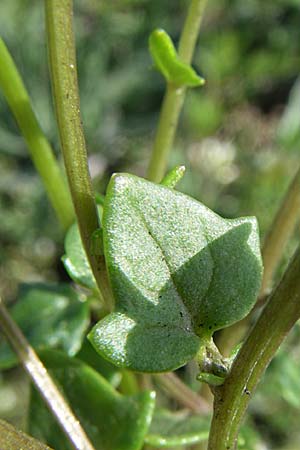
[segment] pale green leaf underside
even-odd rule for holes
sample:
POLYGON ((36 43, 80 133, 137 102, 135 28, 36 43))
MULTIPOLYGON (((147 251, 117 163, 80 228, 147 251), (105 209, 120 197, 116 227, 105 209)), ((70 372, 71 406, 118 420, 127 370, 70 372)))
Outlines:
POLYGON ((184 364, 196 355, 203 336, 208 337, 216 330, 227 326, 243 318, 251 309, 259 289, 262 269, 256 218, 244 218, 232 220, 223 219, 192 198, 166 187, 152 183, 131 175, 118 174, 113 176, 108 188, 103 218, 104 247, 109 274, 116 302, 116 311, 99 322, 91 332, 89 338, 99 353, 117 365, 127 367, 137 371, 156 372, 171 370, 184 364))
MULTIPOLYGON (((117 392, 102 376, 89 366, 74 358, 69 358, 61 352, 46 351, 41 354, 41 359, 54 378, 95 448, 100 450, 140 450, 143 444, 145 435, 150 425, 153 413, 155 401, 155 392, 145 391, 135 395, 126 397, 117 392)), ((31 396, 29 420, 29 430, 32 435, 47 442, 55 449, 72 450, 72 448, 38 393, 34 389, 31 396)))

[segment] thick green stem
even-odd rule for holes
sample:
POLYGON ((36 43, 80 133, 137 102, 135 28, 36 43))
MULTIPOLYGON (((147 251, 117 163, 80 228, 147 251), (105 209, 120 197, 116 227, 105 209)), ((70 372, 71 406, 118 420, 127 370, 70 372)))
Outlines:
POLYGON ((28 146, 32 160, 43 181, 52 205, 63 227, 66 229, 71 225, 74 220, 74 212, 69 192, 59 166, 56 160, 51 147, 40 127, 30 102, 29 96, 18 71, 2 39, 0 39, 0 86, 11 109, 28 146))
POLYGON ((91 254, 90 249, 92 233, 99 227, 97 211, 93 195, 87 159, 87 154, 81 119, 77 77, 75 48, 73 28, 73 9, 72 0, 45 0, 48 46, 50 63, 52 86, 55 102, 57 119, 61 142, 67 174, 82 241, 89 261, 100 291, 108 309, 112 309, 112 298, 105 267, 104 257, 91 254))
POLYGON ((261 315, 238 354, 234 362, 230 373, 225 382, 222 386, 215 388, 214 414, 211 427, 208 450, 235 450, 238 432, 247 407, 257 385, 266 368, 278 349, 283 340, 300 316, 300 247, 296 253, 279 285, 272 295, 261 315))
POLYGON ((0 297, 0 321, 1 329, 19 358, 24 368, 27 372, 37 389, 45 401, 47 405, 70 442, 72 446, 75 450, 94 450, 94 449, 80 423, 71 410, 59 390, 54 383, 40 360, 32 348, 27 341, 21 330, 11 317, 0 297))
MULTIPOLYGON (((147 176, 151 181, 160 182, 165 174, 168 158, 174 139, 179 117, 184 100, 186 91, 184 87, 178 88, 170 83, 167 86, 163 102, 153 148, 147 176)), ((192 0, 189 9, 188 13, 181 36, 179 44, 178 55, 183 62, 190 64, 192 59, 193 54, 202 19, 204 8, 207 0, 192 0)))
POLYGON ((261 290, 261 294, 264 294, 270 286, 276 269, 285 251, 288 242, 300 218, 300 168, 296 174, 282 202, 274 219, 269 232, 266 236, 263 246, 262 251, 264 266, 264 273, 261 290))

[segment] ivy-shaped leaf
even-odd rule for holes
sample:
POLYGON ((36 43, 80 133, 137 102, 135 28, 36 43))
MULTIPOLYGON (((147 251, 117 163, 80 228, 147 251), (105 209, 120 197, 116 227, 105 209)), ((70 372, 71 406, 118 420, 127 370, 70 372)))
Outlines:
POLYGON ((108 185, 103 217, 104 248, 108 270, 116 304, 116 310, 100 321, 91 331, 89 338, 99 353, 116 365, 137 371, 158 372, 176 369, 195 357, 203 343, 210 339, 214 331, 226 327, 243 318, 254 304, 260 285, 262 269, 256 218, 243 218, 232 220, 225 220, 192 198, 164 186, 155 184, 131 175, 115 174, 108 185))
MULTIPOLYGON (((32 346, 37 350, 48 347, 53 348, 60 348, 70 355, 74 355, 80 348, 89 324, 89 309, 87 303, 84 302, 84 297, 78 293, 68 285, 62 284, 58 285, 42 284, 37 283, 35 284, 22 285, 18 297, 18 301, 10 310, 13 318, 17 323, 32 346)), ((0 368, 8 369, 18 364, 18 360, 15 354, 5 340, 0 335, 0 368)))
POLYGON ((203 85, 205 81, 200 77, 190 65, 181 61, 177 54, 176 50, 172 41, 168 34, 163 29, 156 29, 151 34, 149 40, 149 49, 157 70, 162 73, 162 74, 167 81, 172 83, 179 87, 184 86, 195 87, 203 85))
MULTIPOLYGON (((70 358, 61 352, 53 351, 45 351, 39 355, 60 387, 67 400, 96 449, 107 450, 138 450, 142 448, 145 435, 151 423, 155 400, 154 392, 145 391, 133 396, 126 397, 120 394, 97 372, 89 366, 74 358, 70 358)), ((55 449, 72 450, 72 448, 37 392, 33 389, 31 397, 29 421, 29 429, 31 434, 37 438, 46 442, 55 449)))
POLYGON ((180 447, 186 445, 190 445, 207 440, 209 432, 211 417, 203 415, 193 415, 185 411, 174 413, 164 410, 156 410, 149 430, 145 439, 145 442, 155 448, 161 448, 180 447))

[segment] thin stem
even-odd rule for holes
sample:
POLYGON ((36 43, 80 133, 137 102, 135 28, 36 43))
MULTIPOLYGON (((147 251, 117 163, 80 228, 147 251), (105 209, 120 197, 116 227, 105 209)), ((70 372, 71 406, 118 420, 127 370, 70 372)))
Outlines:
POLYGON ((81 426, 80 423, 71 410, 63 397, 34 351, 27 341, 21 330, 11 317, 0 297, 0 322, 3 332, 14 350, 18 356, 22 364, 54 416, 74 449, 79 450, 95 450, 81 426))
POLYGON ((173 373, 165 373, 163 374, 157 374, 153 375, 158 382, 172 397, 178 401, 178 403, 196 413, 207 413, 211 412, 211 408, 209 404, 204 399, 194 392, 173 373))
POLYGON ((300 218, 300 170, 299 168, 280 206, 271 226, 270 230, 265 239, 262 250, 264 265, 264 273, 261 290, 262 295, 269 289, 275 272, 286 248, 286 246, 294 230, 296 225, 300 218))
POLYGON ((168 158, 173 142, 178 122, 179 116, 185 96, 186 88, 177 88, 174 85, 168 84, 164 97, 160 114, 158 126, 155 138, 149 166, 147 174, 148 179, 155 182, 160 182, 165 174, 168 158))
POLYGON ((216 388, 215 393, 214 413, 211 428, 208 450, 232 450, 236 448, 236 441, 241 422, 250 400, 257 385, 266 368, 285 337, 300 316, 300 247, 296 253, 279 285, 270 298, 262 313, 241 349, 235 360, 231 371, 223 386, 216 388))
MULTIPOLYGON (((252 312, 263 305, 268 297, 267 293, 270 287, 276 270, 286 249, 286 246, 300 218, 300 169, 298 169, 279 208, 268 233, 265 238, 262 250, 264 269, 262 284, 258 300, 252 312)), ((230 327, 223 330, 219 340, 220 348, 223 354, 228 354, 231 350, 243 337, 249 326, 250 320, 254 316, 250 313, 246 318, 230 327)))
POLYGON ((45 2, 48 48, 49 52, 52 86, 55 101, 57 121, 67 174, 82 241, 89 261, 100 291, 108 309, 112 309, 112 298, 105 268, 104 256, 91 255, 90 249, 92 233, 99 227, 97 211, 93 195, 90 175, 88 169, 87 154, 81 119, 77 76, 75 47, 73 27, 73 9, 72 0, 46 0, 45 2))
POLYGON ((4 42, 0 38, 0 86, 9 105, 13 113, 26 142, 33 162, 42 179, 51 203, 64 229, 68 228, 74 220, 74 212, 68 188, 55 157, 52 149, 47 139, 41 129, 31 105, 29 96, 18 71, 4 42))
MULTIPOLYGON (((186 88, 177 88, 173 84, 168 84, 163 101, 158 125, 147 175, 150 180, 156 182, 160 182, 165 174, 168 158, 174 139, 179 117, 186 93, 186 88)), ((188 12, 180 39, 178 53, 179 56, 183 62, 190 64, 192 59, 193 54, 203 15, 204 8, 207 0, 192 0, 188 12)))

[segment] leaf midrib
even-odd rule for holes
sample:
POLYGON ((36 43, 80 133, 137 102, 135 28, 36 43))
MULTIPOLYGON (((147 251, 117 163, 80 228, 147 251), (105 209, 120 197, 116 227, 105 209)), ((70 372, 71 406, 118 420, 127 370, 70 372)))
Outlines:
MULTIPOLYGON (((147 222, 146 218, 142 212, 134 202, 130 198, 130 204, 135 211, 137 211, 139 217, 144 225, 146 230, 149 232, 151 237, 159 249, 162 255, 168 271, 171 280, 178 295, 181 304, 190 319, 193 328, 193 316, 185 304, 183 295, 182 295, 178 286, 174 278, 166 256, 162 247, 155 235, 155 234, 147 222)), ((209 281, 208 286, 201 300, 205 300, 209 291, 210 291, 215 272, 215 263, 207 237, 206 232, 206 228, 201 218, 200 219, 202 226, 202 232, 205 238, 206 242, 206 246, 208 249, 211 258, 213 262, 212 273, 209 281)))

